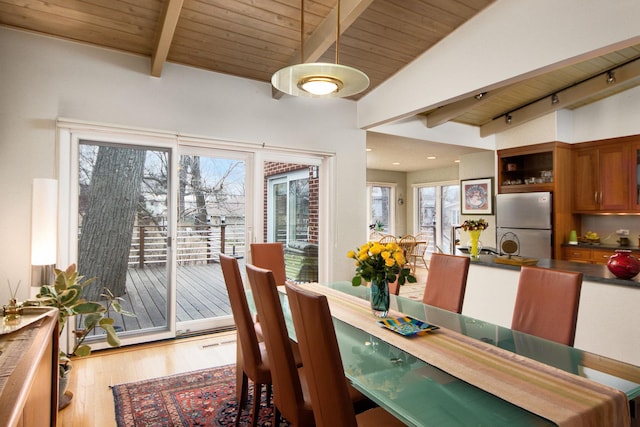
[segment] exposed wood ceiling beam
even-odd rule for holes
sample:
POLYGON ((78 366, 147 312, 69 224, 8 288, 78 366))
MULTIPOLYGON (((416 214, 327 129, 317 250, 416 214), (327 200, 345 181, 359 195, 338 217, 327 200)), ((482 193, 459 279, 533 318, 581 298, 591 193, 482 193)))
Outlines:
POLYGON ((165 7, 161 16, 160 27, 157 38, 155 48, 152 54, 151 65, 151 75, 160 78, 163 66, 167 58, 168 54, 173 38, 184 0, 166 0, 165 7))
MULTIPOLYGON (((337 4, 329 13, 325 19, 318 25, 316 29, 303 43, 303 50, 304 54, 302 61, 304 63, 317 61, 333 44, 336 40, 337 8, 337 4)), ((340 0, 341 4, 340 19, 340 30, 341 34, 354 23, 357 18, 370 6, 373 0, 340 0)), ((300 49, 297 49, 289 60, 289 64, 293 65, 301 63, 300 49)), ((284 94, 272 87, 272 96, 278 99, 284 94)))
POLYGON ((612 70, 598 75, 527 105, 505 114, 480 127, 480 136, 485 137, 500 132, 543 116, 563 108, 569 107, 597 94, 611 89, 613 85, 619 85, 640 81, 640 58, 612 70))
MULTIPOLYGON (((304 62, 313 62, 320 58, 333 44, 336 40, 337 6, 336 6, 309 37, 304 43, 304 62)), ((340 23, 340 28, 341 34, 352 25, 355 20, 370 6, 373 0, 341 0, 340 23)), ((301 52, 297 51, 297 56, 292 57, 290 63, 294 64, 299 62, 301 52)))
POLYGON ((486 102, 497 94, 497 91, 491 91, 489 92, 482 92, 470 98, 466 98, 443 106, 426 115, 426 124, 428 128, 432 128, 447 122, 486 102))

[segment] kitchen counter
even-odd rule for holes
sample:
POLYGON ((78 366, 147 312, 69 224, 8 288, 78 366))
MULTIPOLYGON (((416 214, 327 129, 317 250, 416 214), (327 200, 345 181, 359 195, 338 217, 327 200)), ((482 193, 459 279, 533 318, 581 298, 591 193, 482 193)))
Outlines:
POLYGON ((608 243, 602 243, 592 244, 586 243, 570 244, 566 243, 561 246, 564 247, 574 247, 592 249, 604 249, 619 250, 623 250, 640 251, 640 247, 631 245, 629 246, 621 246, 616 244, 608 243))
MULTIPOLYGON (((561 260, 542 259, 538 263, 538 267, 579 272, 584 274, 581 291, 575 341, 574 347, 640 366, 640 331, 635 323, 633 314, 640 305, 640 284, 637 277, 632 280, 623 280, 615 278, 604 265, 573 262, 561 260)), ((519 281, 520 267, 496 263, 493 255, 481 255, 479 261, 471 261, 464 300, 462 314, 506 327, 511 325, 519 281)))
MULTIPOLYGON (((606 265, 582 263, 551 259, 540 259, 536 266, 545 268, 578 272, 583 273, 583 280, 587 280, 606 284, 640 288, 640 274, 632 279, 626 280, 616 278, 608 269, 606 265)), ((519 270, 520 266, 496 263, 494 255, 480 255, 479 260, 471 262, 474 264, 504 269, 519 270)), ((608 248, 605 244, 597 247, 608 248)), ((622 248, 615 246, 610 247, 620 249, 622 248)), ((627 247, 624 249, 633 249, 633 247, 627 247)))

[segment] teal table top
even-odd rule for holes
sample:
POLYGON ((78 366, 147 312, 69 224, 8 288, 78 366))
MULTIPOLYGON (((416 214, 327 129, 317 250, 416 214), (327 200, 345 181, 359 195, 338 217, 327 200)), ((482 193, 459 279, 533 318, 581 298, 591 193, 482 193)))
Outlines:
MULTIPOLYGON (((408 425, 421 426, 546 426, 553 423, 452 376, 386 342, 350 325, 334 319, 335 327, 346 376, 355 387, 408 425)), ((510 351, 624 391, 630 400, 640 395, 640 384, 599 369, 599 365, 592 362, 602 359, 576 349, 475 319, 423 304, 419 301, 392 296, 391 308, 425 322, 447 328, 510 351)), ((353 287, 348 281, 329 285, 333 288, 364 299, 368 299, 369 289, 365 287, 353 287)), ((292 324, 286 296, 282 295, 283 308, 291 337, 295 339, 295 332, 292 324)), ((640 368, 607 359, 623 371, 638 375, 640 368)))

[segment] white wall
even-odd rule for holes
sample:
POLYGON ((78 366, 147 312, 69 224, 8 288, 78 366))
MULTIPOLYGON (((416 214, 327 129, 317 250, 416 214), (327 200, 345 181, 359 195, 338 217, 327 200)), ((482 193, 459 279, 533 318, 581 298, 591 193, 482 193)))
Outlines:
POLYGON ((149 59, 16 31, 0 28, 0 170, 0 237, 0 304, 8 301, 7 278, 14 286, 19 280, 23 283, 18 298, 27 298, 30 278, 30 246, 31 188, 33 177, 53 178, 57 176, 56 165, 55 120, 60 117, 157 130, 166 130, 221 139, 262 143, 273 146, 314 149, 337 154, 335 178, 339 184, 332 198, 337 212, 350 212, 330 221, 336 226, 331 244, 335 254, 329 258, 337 279, 350 279, 354 268, 346 256, 347 251, 362 242, 362 231, 366 226, 365 211, 356 207, 363 206, 366 167, 365 132, 356 128, 356 103, 349 101, 284 97, 279 100, 272 99, 269 84, 204 71, 166 63, 161 78, 149 77, 149 59))
MULTIPOLYGON (((463 155, 460 159, 460 180, 495 177, 496 165, 496 156, 495 152, 479 152, 463 155)), ((495 178, 493 181, 493 215, 461 215, 461 222, 468 220, 477 220, 481 218, 485 219, 489 223, 489 228, 481 233, 480 241, 484 247, 489 247, 496 248, 495 196, 497 189, 495 178)), ((460 239, 462 245, 466 245, 469 240, 468 232, 460 231, 460 239)))

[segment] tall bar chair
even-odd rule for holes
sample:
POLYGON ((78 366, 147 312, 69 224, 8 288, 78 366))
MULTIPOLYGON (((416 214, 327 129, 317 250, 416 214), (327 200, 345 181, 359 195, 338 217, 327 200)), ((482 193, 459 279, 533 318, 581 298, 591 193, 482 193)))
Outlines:
POLYGON ((344 369, 326 297, 304 290, 297 285, 287 284, 287 294, 303 362, 307 372, 307 378, 316 427, 384 426, 389 427, 405 425, 388 412, 379 407, 367 410, 356 415, 353 406, 343 404, 350 399, 347 383, 344 378, 344 369))
POLYGON ((238 401, 238 411, 234 425, 238 426, 242 410, 246 404, 248 396, 248 379, 254 383, 254 396, 251 416, 252 426, 256 426, 263 386, 267 388, 267 403, 270 399, 272 382, 268 356, 264 343, 258 342, 258 338, 248 304, 237 259, 224 254, 220 254, 220 262, 227 290, 238 335, 236 373, 236 390, 238 401))
POLYGON ((548 269, 531 266, 522 266, 519 277, 518 287, 512 320, 511 329, 533 335, 570 346, 574 344, 580 296, 583 277, 582 273, 548 269))
POLYGON ((457 313, 461 313, 463 304, 470 261, 470 257, 452 255, 437 253, 432 253, 422 302, 425 304, 434 306, 457 313))

